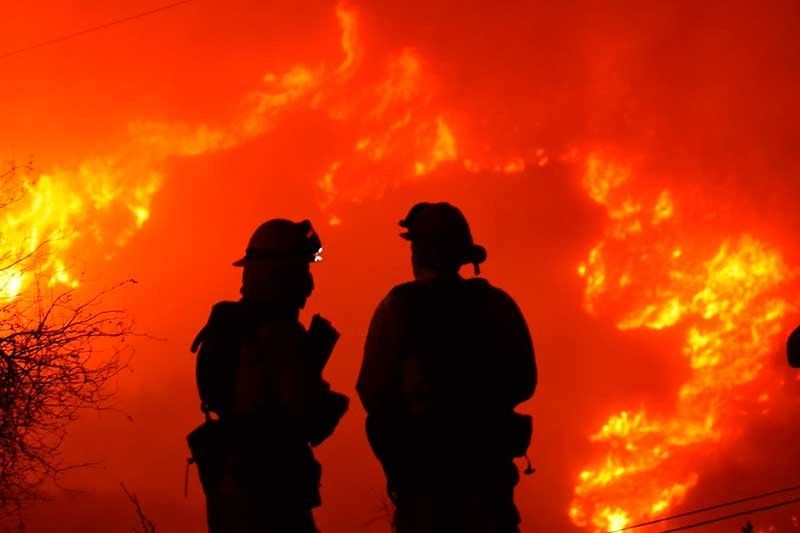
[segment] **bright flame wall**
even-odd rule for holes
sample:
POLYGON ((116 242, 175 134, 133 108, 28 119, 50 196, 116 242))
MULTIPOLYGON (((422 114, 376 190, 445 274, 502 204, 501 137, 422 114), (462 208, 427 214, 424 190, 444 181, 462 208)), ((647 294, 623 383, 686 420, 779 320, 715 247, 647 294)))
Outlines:
MULTIPOLYGON (((415 200, 448 199, 463 207, 490 256, 485 275, 517 297, 533 331, 541 368, 542 386, 528 408, 536 415, 538 475, 520 485, 517 499, 527 523, 542 531, 571 531, 598 512, 621 510, 633 518, 771 487, 784 481, 786 442, 794 443, 792 389, 779 383, 793 379, 778 354, 781 331, 795 317, 798 291, 791 281, 800 262, 796 243, 798 178, 795 93, 798 83, 791 33, 797 9, 793 3, 698 8, 694 3, 644 6, 512 6, 502 9, 441 3, 338 6, 323 1, 300 8, 241 1, 224 7, 200 2, 100 34, 7 60, 9 76, 0 87, 6 126, 0 133, 0 145, 19 160, 33 153, 35 173, 59 177, 61 186, 83 201, 70 223, 86 239, 64 251, 64 268, 100 283, 135 277, 140 285, 118 296, 143 329, 164 341, 140 341, 131 372, 120 381, 120 406, 134 418, 88 415, 76 429, 68 448, 75 458, 104 460, 107 469, 78 472, 70 482, 91 492, 80 496, 63 495, 28 520, 34 532, 57 520, 74 530, 105 531, 126 528, 135 520, 117 482, 134 489, 161 531, 196 531, 203 520, 198 486, 182 499, 183 436, 198 420, 188 344, 215 299, 236 297, 238 273, 229 266, 254 226, 268 216, 311 217, 320 227, 328 259, 315 270, 318 288, 311 305, 331 318, 345 335, 329 371, 330 380, 352 391, 369 314, 390 285, 409 277, 407 252, 394 224, 415 200), (705 400, 715 405, 732 394, 742 396, 719 412, 710 408, 680 419, 680 430, 669 430, 687 389, 705 384, 714 355, 737 353, 701 349, 716 342, 753 347, 760 372, 756 388, 739 367, 729 365, 723 377, 738 385, 705 400), (653 452, 639 471, 659 479, 637 503, 624 482, 602 492, 591 482, 607 460, 629 468, 623 439, 633 428, 641 432, 632 445, 653 452), (738 311, 717 308, 715 317, 747 335, 711 337, 701 321, 721 296, 746 306, 738 311), (590 182, 592 169, 602 175, 629 177, 607 185, 590 182), (646 233, 624 241, 636 221, 646 233), (609 291, 628 272, 628 290, 609 291), (604 287, 598 276, 600 260, 606 263, 604 287), (769 321, 780 302, 781 322, 769 321)), ((383 485, 362 433, 363 413, 356 407, 320 454, 326 469, 319 523, 328 532, 388 529, 380 517, 383 485)), ((112 6, 53 2, 46 16, 20 5, 11 7, 1 32, 5 49, 120 15, 112 6)), ((150 7, 133 1, 125 10, 150 7)))

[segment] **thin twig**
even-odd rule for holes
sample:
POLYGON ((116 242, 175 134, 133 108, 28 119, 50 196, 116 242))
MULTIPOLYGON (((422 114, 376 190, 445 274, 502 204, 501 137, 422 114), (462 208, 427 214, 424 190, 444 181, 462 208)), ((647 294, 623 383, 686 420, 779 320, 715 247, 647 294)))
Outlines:
POLYGON ((120 484, 122 489, 135 508, 139 521, 140 528, 134 528, 133 532, 150 533, 155 533, 156 529, 155 524, 147 518, 135 494, 129 491, 122 481, 120 484))

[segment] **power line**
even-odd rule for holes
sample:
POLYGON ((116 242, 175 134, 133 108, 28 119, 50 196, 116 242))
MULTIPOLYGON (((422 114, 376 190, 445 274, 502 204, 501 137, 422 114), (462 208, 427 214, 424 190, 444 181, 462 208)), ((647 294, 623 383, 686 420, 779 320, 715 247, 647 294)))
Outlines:
POLYGON ((797 485, 781 489, 746 497, 685 512, 633 525, 620 529, 608 533, 619 533, 676 519, 685 517, 747 502, 793 491, 800 489, 800 485, 797 485))
POLYGON ((155 8, 91 27, 72 33, 56 37, 17 49, 6 52, 0 54, 0 60, 4 59, 30 51, 73 39, 88 34, 100 31, 108 28, 152 15, 187 4, 195 0, 180 0, 172 3, 163 5, 155 8))
POLYGON ((661 533, 673 533, 688 530, 739 517, 765 511, 781 507, 795 503, 800 503, 800 498, 794 498, 796 499, 786 500, 770 505, 721 516, 716 518, 679 527, 662 531, 661 533))

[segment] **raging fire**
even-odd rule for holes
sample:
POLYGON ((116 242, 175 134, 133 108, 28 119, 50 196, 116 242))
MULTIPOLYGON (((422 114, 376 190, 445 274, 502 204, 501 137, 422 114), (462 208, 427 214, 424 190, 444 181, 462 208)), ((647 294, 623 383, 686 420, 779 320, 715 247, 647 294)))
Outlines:
MULTIPOLYGON (((574 496, 567 513, 575 524, 598 531, 615 530, 674 511, 703 482, 703 459, 736 443, 743 411, 769 409, 775 382, 767 365, 794 309, 781 293, 793 276, 779 250, 758 235, 709 233, 685 213, 692 201, 672 188, 652 187, 635 167, 598 153, 573 155, 559 160, 585 166, 583 186, 589 198, 603 209, 608 220, 602 237, 590 247, 576 271, 585 284, 583 305, 586 311, 622 331, 645 331, 681 342, 673 355, 685 368, 685 378, 666 409, 631 406, 611 414, 587 433, 597 455, 576 471, 574 496)), ((54 288, 74 287, 80 283, 82 265, 76 262, 77 250, 113 254, 154 217, 153 200, 166 179, 167 160, 231 149, 280 127, 298 116, 322 119, 337 139, 309 181, 316 186, 319 204, 330 226, 347 225, 339 206, 375 198, 398 184, 411 183, 451 169, 477 173, 520 174, 560 159, 528 138, 529 151, 497 148, 463 110, 453 109, 425 55, 410 46, 376 57, 365 43, 357 8, 341 2, 329 18, 342 28, 330 59, 326 48, 319 57, 277 71, 259 70, 251 90, 242 96, 237 113, 214 124, 191 120, 186 124, 152 118, 131 121, 124 146, 59 167, 17 176, 21 196, 6 206, 0 197, 0 304, 38 287, 37 281, 54 288)))
POLYGON ((664 515, 684 500, 689 490, 699 482, 703 457, 734 440, 742 425, 737 415, 750 405, 768 401, 772 383, 765 365, 778 348, 777 336, 785 330, 790 304, 778 291, 793 275, 777 250, 749 235, 729 236, 719 240, 713 252, 703 257, 707 247, 700 245, 693 226, 680 224, 680 207, 667 189, 651 195, 636 182, 633 169, 596 154, 588 156, 583 185, 591 198, 606 209, 608 221, 604 237, 590 250, 587 260, 579 266, 579 274, 586 280, 584 308, 591 314, 615 317, 617 329, 676 330, 683 338, 683 353, 690 371, 687 381, 679 388, 672 413, 651 413, 646 408, 613 414, 604 426, 589 438, 603 451, 595 461, 580 472, 569 514, 574 523, 601 531, 614 531, 647 519, 664 515))
POLYGON ((336 200, 356 201, 379 196, 393 185, 427 176, 445 164, 455 164, 470 172, 487 171, 512 174, 522 172, 530 162, 543 167, 550 159, 541 147, 528 156, 494 157, 483 150, 478 154, 460 142, 448 112, 437 91, 438 84, 415 48, 404 48, 383 59, 369 58, 359 34, 359 18, 356 8, 341 2, 334 11, 341 28, 341 61, 335 64, 295 65, 281 73, 269 72, 262 77, 262 86, 243 97, 240 115, 223 125, 191 124, 137 119, 128 125, 129 140, 113 154, 90 158, 71 169, 57 169, 37 177, 26 176, 20 185, 26 194, 22 200, 2 210, 4 222, 0 254, 7 265, 36 252, 35 266, 20 263, 0 270, 0 296, 13 298, 31 285, 33 271, 47 279, 49 285, 75 286, 80 276, 66 266, 71 264, 69 251, 80 239, 92 238, 110 254, 114 247, 122 246, 151 217, 150 204, 166 178, 164 162, 173 157, 190 157, 232 148, 274 129, 291 111, 308 110, 341 126, 340 137, 351 140, 317 180, 321 207, 327 211, 330 225, 342 224, 342 219, 332 210, 336 200))
MULTIPOLYGON (((756 398, 768 404, 770 384, 764 367, 791 307, 776 291, 793 276, 777 250, 750 235, 720 238, 711 251, 688 237, 691 229, 681 223, 681 204, 671 190, 646 191, 639 185, 633 168, 592 153, 585 160, 584 188, 591 199, 606 210, 608 222, 604 235, 577 270, 586 282, 584 308, 593 315, 613 317, 618 330, 676 330, 683 338, 683 352, 690 375, 677 394, 673 411, 667 414, 640 409, 617 412, 590 438, 603 453, 579 474, 569 514, 574 523, 601 531, 618 529, 647 518, 665 514, 685 499, 700 479, 699 460, 710 450, 735 439, 738 426, 732 418, 741 396, 756 398)), ((38 176, 24 176, 20 184, 25 194, 0 212, 3 222, 0 255, 9 266, 0 270, 0 297, 14 298, 33 285, 31 272, 42 274, 49 285, 76 286, 80 276, 70 269, 70 251, 80 240, 91 239, 108 251, 125 244, 150 218, 152 199, 165 179, 164 164, 170 157, 189 157, 231 148, 274 129, 291 111, 308 110, 340 126, 344 146, 314 179, 330 225, 343 224, 334 207, 339 200, 355 201, 378 196, 393 185, 422 178, 449 164, 470 172, 520 173, 552 160, 543 148, 533 148, 530 153, 497 156, 468 142, 468 130, 443 103, 438 83, 415 48, 405 48, 379 60, 369 57, 360 38, 357 9, 341 3, 335 13, 341 28, 341 60, 335 64, 295 65, 282 72, 265 73, 261 86, 244 97, 240 115, 223 126, 193 125, 155 121, 134 121, 129 127, 129 142, 114 154, 89 159, 70 170, 57 169, 38 176), (36 265, 32 271, 28 263, 14 263, 28 256, 36 265)), ((580 161, 574 152, 563 161, 580 161)))
POLYGON ((5 190, 9 191, 0 215, 2 230, 0 235, 0 298, 4 301, 14 299, 35 286, 34 280, 39 280, 49 287, 77 287, 80 276, 72 271, 69 251, 76 243, 86 239, 92 239, 111 250, 124 244, 149 217, 151 196, 157 190, 159 181, 156 175, 134 179, 125 179, 124 174, 110 159, 84 162, 74 171, 56 170, 50 173, 36 176, 25 174, 9 174, 5 190))

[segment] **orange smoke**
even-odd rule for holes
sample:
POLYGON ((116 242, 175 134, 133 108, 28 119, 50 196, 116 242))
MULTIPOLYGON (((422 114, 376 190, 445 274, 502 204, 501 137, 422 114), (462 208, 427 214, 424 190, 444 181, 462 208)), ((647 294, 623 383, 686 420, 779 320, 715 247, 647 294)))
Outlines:
POLYGON ((580 472, 569 514, 574 523, 601 531, 617 530, 649 518, 665 515, 682 501, 699 480, 703 455, 735 441, 741 427, 740 413, 768 403, 776 380, 766 368, 767 359, 776 351, 791 305, 778 291, 794 276, 778 251, 750 235, 730 236, 719 240, 715 254, 704 258, 696 240, 698 229, 681 221, 680 206, 675 204, 669 189, 648 195, 630 167, 594 154, 588 156, 583 185, 592 199, 606 209, 609 218, 604 238, 593 247, 578 273, 585 278, 585 310, 599 316, 614 316, 619 330, 677 328, 684 337, 683 355, 691 372, 679 391, 673 412, 624 411, 610 416, 607 423, 589 438, 603 450, 601 456, 580 472))
MULTIPOLYGON (((195 156, 235 147, 270 130, 289 112, 307 108, 346 126, 351 146, 328 165, 328 170, 317 181, 322 207, 331 211, 336 200, 358 201, 381 195, 386 188, 430 174, 443 164, 459 160, 467 171, 491 170, 515 174, 525 169, 525 159, 517 156, 506 161, 468 154, 461 148, 443 106, 437 101, 436 82, 414 49, 403 49, 387 59, 378 77, 367 78, 358 70, 366 53, 359 38, 357 10, 342 2, 335 10, 341 29, 342 61, 337 65, 296 65, 283 72, 263 75, 263 87, 244 97, 240 116, 223 126, 138 120, 129 124, 129 142, 115 153, 88 159, 73 169, 58 169, 20 182, 25 194, 23 200, 3 210, 5 229, 0 254, 12 262, 37 251, 36 271, 52 284, 77 285, 80 275, 70 268, 69 250, 82 239, 89 239, 105 249, 107 257, 149 219, 152 198, 166 180, 164 165, 170 158, 195 156)), ((24 264, 0 272, 0 295, 13 298, 30 285, 33 273, 24 264)), ((543 151, 538 149, 535 156, 539 166, 548 163, 543 151)), ((335 212, 329 212, 331 226, 342 222, 335 212)))
MULTIPOLYGON (((87 77, 80 65, 94 57, 103 64, 102 43, 114 46, 119 82, 154 73, 163 77, 132 84, 159 102, 160 90, 174 99, 143 116, 137 104, 113 103, 120 111, 105 117, 102 105, 76 129, 135 115, 122 146, 90 155, 77 165, 17 176, 25 196, 2 210, 0 257, 13 260, 36 252, 28 265, 0 270, 0 297, 15 297, 34 287, 35 274, 55 288, 79 284, 83 261, 118 254, 120 246, 130 246, 115 265, 115 272, 130 268, 144 282, 131 308, 173 344, 141 349, 144 385, 125 399, 136 405, 154 403, 156 413, 136 429, 151 448, 143 462, 119 461, 118 472, 141 476, 154 501, 164 502, 157 523, 185 529, 186 502, 155 490, 179 478, 166 473, 185 456, 178 430, 196 422, 190 358, 178 359, 212 299, 224 297, 229 273, 212 266, 227 261, 221 248, 245 233, 245 225, 283 210, 317 218, 314 203, 334 230, 324 231, 335 261, 320 271, 320 290, 314 300, 343 327, 343 345, 334 382, 353 382, 368 312, 388 283, 407 275, 400 262, 371 263, 357 243, 381 242, 373 221, 400 214, 421 195, 443 195, 464 206, 493 255, 489 277, 518 297, 530 321, 548 383, 570 348, 562 339, 573 332, 558 319, 575 312, 561 279, 543 265, 573 264, 575 247, 584 250, 583 199, 560 180, 577 168, 587 195, 606 215, 606 230, 579 267, 586 313, 622 332, 643 331, 680 339, 686 377, 668 410, 634 405, 614 413, 592 430, 580 419, 563 431, 589 434, 596 455, 575 471, 550 431, 580 396, 570 386, 544 387, 534 401, 543 431, 535 450, 543 462, 564 461, 517 490, 524 519, 550 520, 548 530, 559 531, 569 519, 583 527, 604 531, 671 512, 701 487, 703 457, 737 443, 741 413, 772 408, 776 378, 766 365, 793 310, 782 292, 796 277, 783 253, 762 237, 707 229, 693 213, 697 203, 673 185, 656 189, 637 166, 600 152, 559 154, 587 138, 626 139, 643 123, 669 146, 677 129, 715 162, 714 140, 733 138, 713 111, 750 126, 759 102, 771 99, 770 84, 749 87, 770 63, 752 55, 748 41, 730 49, 714 34, 719 53, 691 49, 706 61, 687 61, 682 47, 671 47, 673 64, 647 52, 669 55, 658 43, 679 43, 677 23, 665 30, 651 20, 652 5, 630 25, 632 10, 613 24, 591 9, 558 9, 552 6, 431 10, 431 43, 417 13, 402 4, 386 11, 403 42, 384 53, 370 42, 357 8, 341 2, 327 18, 342 31, 322 44, 290 27, 283 35, 269 9, 253 4, 276 39, 311 42, 302 62, 274 53, 279 69, 263 69, 263 28, 254 23, 244 41, 234 39, 240 19, 232 16, 225 29, 198 40, 195 33, 222 25, 218 10, 176 13, 173 19, 148 18, 146 27, 126 26, 130 42, 121 42, 125 34, 99 34, 73 62, 56 53, 25 71, 25 78, 49 63, 66 63, 49 81, 87 77), (310 141, 289 136, 311 164, 280 152, 261 153, 306 125, 331 127, 310 141), (236 153, 187 165, 186 184, 162 192, 163 213, 155 213, 157 194, 180 168, 171 161, 237 149, 236 153), (196 97, 197 112, 230 114, 173 122, 175 95, 196 97), (216 75, 235 41, 246 68, 233 84, 216 75), (265 169, 285 166, 315 188, 312 201, 291 196, 300 189, 265 169), (205 163, 225 165, 243 157, 228 192, 205 163), (576 477, 572 504, 554 498, 553 485, 576 477), (231 227, 216 233, 208 210, 220 210, 231 227), (458 86, 449 88, 433 66, 444 63, 458 86), (150 253, 168 251, 179 265, 157 264, 150 253), (223 92, 239 106, 206 107, 223 92), (753 89, 754 101, 730 97, 739 86, 753 89), (186 407, 165 414, 164 404, 184 398, 186 407), (220 247, 196 256, 212 234, 220 247), (160 28, 142 54, 140 36, 160 28), (264 203, 249 189, 256 184, 271 197, 264 203), (564 232, 559 220, 579 228, 564 232), (518 175, 503 183, 496 174, 518 175)), ((353 531, 365 505, 359 486, 373 484, 382 495, 380 475, 347 462, 353 453, 368 454, 356 405, 354 416, 326 454, 344 450, 348 457, 324 462, 326 471, 348 466, 342 480, 329 482, 332 502, 353 497, 352 510, 326 504, 321 511, 340 531, 353 531)), ((98 76, 102 84, 65 83, 85 89, 86 102, 112 92, 114 77, 98 76)), ((718 23, 716 11, 672 13, 664 20, 718 23)), ((772 102, 786 116, 794 91, 772 102)), ((130 444, 117 436, 115 458, 127 457, 130 444)), ((775 43, 765 47, 776 64, 782 60, 775 43)), ((54 151, 74 149, 55 134, 54 151)), ((610 369, 617 378, 631 377, 628 369, 610 369)), ((298 23, 308 25, 308 13, 297 11, 298 23)), ((687 51, 698 39, 686 39, 687 51)))

